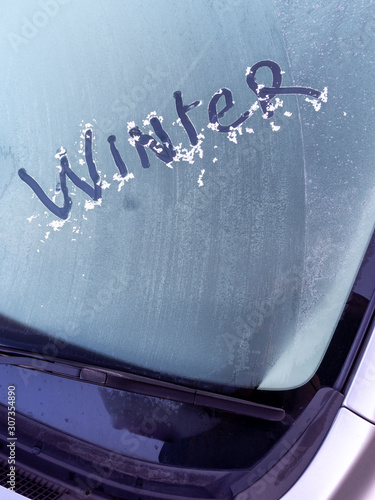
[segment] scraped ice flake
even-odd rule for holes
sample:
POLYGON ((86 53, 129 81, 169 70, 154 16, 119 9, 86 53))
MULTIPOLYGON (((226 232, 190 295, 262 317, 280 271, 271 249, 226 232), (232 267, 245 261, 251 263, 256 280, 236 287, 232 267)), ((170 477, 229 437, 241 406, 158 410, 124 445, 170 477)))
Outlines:
MULTIPOLYGON (((195 155, 199 155, 199 158, 203 158, 203 154, 202 143, 205 137, 202 133, 197 135, 198 141, 197 145, 193 146, 189 149, 182 147, 182 143, 175 147, 176 153, 175 157, 174 157, 173 161, 186 161, 190 164, 193 164, 195 159, 195 155)), ((173 168, 172 164, 166 164, 171 168, 173 168)))
POLYGON ((49 239, 48 238, 50 234, 50 231, 47 231, 44 237, 45 239, 49 239))
POLYGON ((285 110, 284 114, 287 118, 288 117, 292 116, 292 112, 286 111, 285 110))
POLYGON ((258 108, 259 110, 259 105, 258 101, 255 101, 251 107, 250 106, 249 113, 249 117, 251 117, 258 108))
MULTIPOLYGON (((60 159, 60 157, 66 154, 67 153, 66 149, 61 146, 57 151, 55 155, 55 158, 60 159)), ((56 167, 59 168, 61 171, 61 167, 59 166, 56 167)))
POLYGON ((218 123, 210 123, 206 126, 209 128, 213 130, 214 131, 218 131, 218 125, 219 127, 218 123))
POLYGON ((85 209, 86 211, 91 210, 95 208, 95 206, 101 206, 102 202, 102 198, 99 198, 101 199, 94 201, 96 200, 85 200, 85 209))
POLYGON ((34 219, 38 217, 40 215, 33 215, 29 217, 26 219, 30 222, 34 219))
POLYGON ((283 107, 283 100, 279 99, 281 98, 276 97, 274 101, 270 102, 267 107, 267 111, 274 111, 279 107, 283 107))
POLYGON ((318 99, 311 99, 307 97, 305 100, 307 102, 311 103, 313 106, 315 110, 315 111, 319 111, 321 107, 322 102, 318 99))
POLYGON ((157 115, 156 111, 151 111, 147 116, 145 120, 143 120, 143 126, 145 127, 150 125, 150 121, 152 118, 156 118, 162 123, 163 121, 163 117, 161 116, 157 116, 157 115))
POLYGON ((198 186, 200 187, 204 185, 203 181, 202 180, 203 176, 205 172, 205 169, 201 169, 201 173, 198 178, 198 186))
POLYGON ((320 96, 319 98, 325 103, 327 102, 328 98, 328 87, 324 87, 323 91, 320 96))
POLYGON ((136 125, 134 121, 130 121, 132 122, 127 122, 127 132, 129 132, 132 128, 136 127, 136 125))
POLYGON ((227 134, 227 136, 228 140, 237 144, 237 134, 242 135, 242 127, 240 126, 238 127, 230 130, 227 134))
POLYGON ((270 122, 271 127, 272 131, 278 131, 280 130, 280 126, 275 125, 274 122, 270 122))
POLYGON ((231 131, 229 132, 228 132, 227 136, 228 140, 235 143, 236 145, 237 143, 237 133, 235 131, 231 131))
POLYGON ((47 224, 48 226, 52 227, 54 231, 59 231, 61 227, 63 227, 67 220, 55 220, 47 224))
POLYGON ((134 178, 134 174, 133 173, 129 173, 127 176, 123 177, 118 173, 116 173, 115 175, 114 173, 113 180, 114 180, 119 182, 118 191, 119 192, 122 188, 124 186, 125 182, 128 182, 129 180, 134 178))
POLYGON ((311 103, 316 111, 319 111, 321 107, 322 102, 326 103, 328 99, 328 89, 326 86, 323 91, 318 98, 310 98, 306 97, 305 101, 311 103))
POLYGON ((110 183, 106 182, 108 181, 103 180, 101 184, 102 189, 106 189, 110 187, 110 183))
POLYGON ((212 161, 214 163, 216 163, 218 161, 217 157, 214 157, 212 161))
POLYGON ((245 131, 250 134, 254 134, 254 132, 253 128, 247 127, 246 126, 245 131))

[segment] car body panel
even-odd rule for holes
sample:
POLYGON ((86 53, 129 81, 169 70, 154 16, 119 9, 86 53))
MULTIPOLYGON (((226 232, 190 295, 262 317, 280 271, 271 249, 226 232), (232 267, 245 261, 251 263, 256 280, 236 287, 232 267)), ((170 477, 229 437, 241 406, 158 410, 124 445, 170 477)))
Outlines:
POLYGON ((317 498, 327 500, 351 500, 355 499, 368 500, 375 498, 375 478, 374 474, 375 452, 375 425, 363 419, 346 408, 341 408, 334 423, 323 444, 311 464, 293 487, 283 496, 281 500, 316 500, 317 498))
POLYGON ((355 498, 363 500, 375 498, 375 478, 373 465, 375 461, 375 400, 374 393, 375 363, 375 329, 373 324, 370 330, 371 334, 354 371, 343 404, 331 429, 319 451, 305 472, 294 486, 283 496, 283 500, 293 500, 301 498, 321 498, 333 500, 349 500, 355 498), (314 493, 306 493, 309 489, 314 483, 314 493))
POLYGON ((375 424, 375 401, 374 392, 375 370, 375 329, 373 326, 372 334, 369 339, 368 343, 360 360, 355 374, 347 392, 344 402, 344 406, 371 422, 375 424))
POLYGON ((24 496, 14 492, 2 486, 0 486, 0 498, 3 500, 20 500, 24 499, 27 500, 27 497, 24 497, 24 496))

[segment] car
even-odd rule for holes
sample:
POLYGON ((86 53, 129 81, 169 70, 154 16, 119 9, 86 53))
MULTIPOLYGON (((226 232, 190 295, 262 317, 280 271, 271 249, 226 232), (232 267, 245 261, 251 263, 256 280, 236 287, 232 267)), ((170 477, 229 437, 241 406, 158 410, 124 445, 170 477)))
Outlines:
POLYGON ((2 486, 0 486, 0 492, 4 500, 21 500, 26 497, 10 490, 9 489, 2 486))
POLYGON ((371 499, 374 413, 371 392, 374 370, 374 162, 371 144, 373 80, 371 75, 374 7, 369 0, 349 4, 235 0, 180 3, 165 0, 139 4, 109 0, 105 3, 61 0, 20 1, 0 13, 4 35, 0 47, 5 75, 0 88, 2 126, 0 201, 0 260, 1 264, 0 327, 0 485, 27 498, 166 499, 193 498, 291 500, 296 498, 371 499))

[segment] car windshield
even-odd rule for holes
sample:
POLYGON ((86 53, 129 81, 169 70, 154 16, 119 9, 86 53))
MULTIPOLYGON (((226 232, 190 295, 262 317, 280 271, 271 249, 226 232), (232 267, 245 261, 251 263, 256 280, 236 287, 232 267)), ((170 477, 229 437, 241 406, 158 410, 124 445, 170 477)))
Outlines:
MULTIPOLYGON (((42 1, 37 4, 26 0, 1 8, 2 39, 0 53, 4 71, 0 89, 1 130, 0 235, 0 314, 46 334, 57 345, 63 341, 102 356, 161 375, 212 384, 278 390, 296 387, 310 379, 324 355, 346 301, 374 227, 375 174, 372 141, 374 117, 371 108, 374 80, 369 71, 375 38, 366 21, 374 12, 368 1, 360 8, 354 4, 272 0, 238 0, 177 3, 170 0, 135 2, 42 1), (309 34, 313 18, 315 34, 309 34)), ((25 329, 17 341, 32 348, 33 336, 25 329)))

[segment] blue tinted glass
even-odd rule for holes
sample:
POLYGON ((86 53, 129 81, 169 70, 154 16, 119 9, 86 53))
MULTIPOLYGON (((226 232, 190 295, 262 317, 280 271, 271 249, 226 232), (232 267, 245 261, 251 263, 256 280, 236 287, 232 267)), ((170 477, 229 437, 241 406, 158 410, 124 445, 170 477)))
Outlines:
POLYGON ((202 381, 248 387, 285 388, 302 384, 313 374, 329 342, 373 228, 374 170, 371 144, 373 79, 368 69, 374 49, 373 8, 369 2, 332 2, 226 1, 177 3, 170 0, 143 3, 42 0, 38 2, 21 1, 1 13, 2 38, 0 52, 5 70, 0 89, 1 130, 0 237, 1 286, 0 313, 84 348, 157 372, 202 381))

